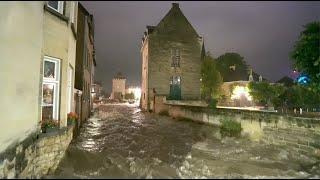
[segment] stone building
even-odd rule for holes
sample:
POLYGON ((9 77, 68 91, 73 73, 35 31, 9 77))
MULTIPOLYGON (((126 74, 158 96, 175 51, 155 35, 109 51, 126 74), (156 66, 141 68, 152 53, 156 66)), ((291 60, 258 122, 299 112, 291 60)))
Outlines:
POLYGON ((245 72, 238 72, 238 76, 235 76, 235 70, 230 70, 230 73, 226 74, 227 77, 223 77, 224 79, 228 79, 227 80, 226 82, 225 80, 221 86, 221 93, 220 98, 217 105, 219 106, 236 107, 249 107, 256 106, 256 105, 253 101, 253 99, 250 94, 248 86, 251 81, 259 82, 264 81, 268 81, 260 75, 254 72, 253 72, 251 68, 249 71, 245 72))
POLYGON ((123 74, 119 72, 113 79, 112 82, 112 88, 111 99, 123 99, 125 95, 125 90, 126 78, 122 75, 123 74))
POLYGON ((172 3, 172 7, 160 22, 155 26, 147 26, 147 28, 142 39, 141 55, 142 57, 142 74, 141 97, 141 108, 149 111, 154 101, 155 95, 161 95, 173 100, 199 100, 201 96, 200 93, 201 61, 204 55, 204 40, 198 34, 181 11, 178 3, 172 3))
POLYGON ((86 10, 84 6, 79 3, 78 9, 77 34, 76 57, 75 81, 76 79, 75 87, 79 93, 76 106, 76 110, 78 114, 80 114, 81 123, 82 122, 88 119, 90 115, 92 106, 92 102, 91 89, 93 82, 93 71, 96 64, 95 60, 94 39, 94 20, 92 15, 86 10))
MULTIPOLYGON (((37 147, 35 147, 36 142, 40 140, 46 141, 47 137, 41 137, 41 121, 48 119, 54 120, 58 122, 60 129, 64 129, 67 125, 67 113, 74 110, 72 98, 73 92, 75 62, 76 42, 77 1, 35 1, 33 2, 0 2, 0 23, 2 28, 0 30, 0 37, 1 41, 0 46, 1 51, 0 56, 0 80, 6 87, 1 89, 0 115, 3 120, 1 124, 2 129, 0 133, 0 178, 31 177, 47 172, 51 165, 35 172, 36 167, 32 167, 32 163, 34 159, 38 158, 37 147), (22 171, 27 174, 21 175, 22 171)), ((60 146, 67 146, 68 142, 60 146)), ((59 161, 60 157, 55 160, 59 161)))

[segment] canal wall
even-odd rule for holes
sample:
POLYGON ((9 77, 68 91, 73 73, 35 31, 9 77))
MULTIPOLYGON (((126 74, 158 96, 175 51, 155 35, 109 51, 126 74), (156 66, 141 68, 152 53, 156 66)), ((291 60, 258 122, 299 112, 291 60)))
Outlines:
POLYGON ((222 120, 229 119, 234 120, 241 123, 242 131, 242 135, 246 136, 254 141, 262 141, 271 144, 283 145, 293 149, 300 153, 310 153, 320 157, 320 118, 309 118, 285 116, 274 112, 267 112, 232 109, 226 109, 218 108, 210 111, 208 108, 192 106, 168 104, 164 102, 160 107, 156 113, 163 112, 176 119, 187 119, 211 125, 220 126, 222 120))
POLYGON ((13 147, 9 148, 3 153, 0 156, 0 178, 41 178, 46 175, 54 172, 63 156, 72 139, 74 126, 70 125, 53 132, 43 133, 38 135, 34 134, 28 137, 27 139, 13 147))

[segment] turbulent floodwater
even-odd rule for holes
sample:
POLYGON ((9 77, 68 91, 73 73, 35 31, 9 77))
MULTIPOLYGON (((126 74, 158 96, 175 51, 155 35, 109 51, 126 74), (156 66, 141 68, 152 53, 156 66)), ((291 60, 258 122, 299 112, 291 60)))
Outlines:
POLYGON ((136 105, 119 104, 115 105, 102 105, 95 109, 94 116, 84 124, 80 134, 70 145, 64 158, 53 175, 46 178, 313 178, 319 178, 319 165, 315 159, 294 153, 284 147, 264 144, 260 142, 253 142, 246 138, 221 138, 219 128, 192 122, 174 120, 170 118, 147 113, 142 113, 136 105))

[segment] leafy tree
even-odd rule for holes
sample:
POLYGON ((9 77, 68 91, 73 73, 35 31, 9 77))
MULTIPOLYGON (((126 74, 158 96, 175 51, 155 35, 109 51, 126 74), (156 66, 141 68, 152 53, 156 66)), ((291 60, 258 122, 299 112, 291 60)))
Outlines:
POLYGON ((291 53, 290 55, 295 67, 296 68, 300 71, 308 74, 311 79, 312 86, 311 84, 312 89, 316 90, 316 91, 320 92, 320 23, 318 20, 317 22, 313 22, 309 23, 304 26, 305 29, 301 32, 298 40, 295 44, 294 49, 291 53))
POLYGON ((224 82, 239 80, 247 79, 248 77, 248 66, 244 60, 243 61, 244 58, 237 53, 225 53, 217 58, 217 68, 223 78, 224 82))
POLYGON ((290 87, 286 87, 282 94, 279 97, 280 102, 279 105, 280 106, 287 108, 304 108, 311 109, 319 107, 320 99, 320 94, 316 92, 315 92, 309 87, 299 85, 295 85, 290 87))
POLYGON ((280 96, 284 93, 285 89, 285 87, 281 85, 275 84, 270 84, 266 82, 250 82, 249 84, 250 94, 256 102, 261 103, 265 105, 266 103, 268 106, 275 105, 273 106, 278 106, 281 104, 281 100, 280 96))
POLYGON ((134 93, 126 93, 125 95, 125 99, 134 99, 134 93))
POLYGON ((215 61, 213 57, 208 53, 207 54, 204 59, 201 66, 201 93, 203 98, 208 102, 212 100, 213 98, 217 98, 219 94, 220 87, 222 83, 222 78, 219 72, 217 71, 215 61))

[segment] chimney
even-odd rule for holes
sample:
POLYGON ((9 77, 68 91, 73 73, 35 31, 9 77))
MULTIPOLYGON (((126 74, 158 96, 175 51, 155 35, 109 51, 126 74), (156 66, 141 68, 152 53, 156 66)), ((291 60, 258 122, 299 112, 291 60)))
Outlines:
POLYGON ((172 3, 172 7, 177 8, 179 8, 179 3, 172 3))

